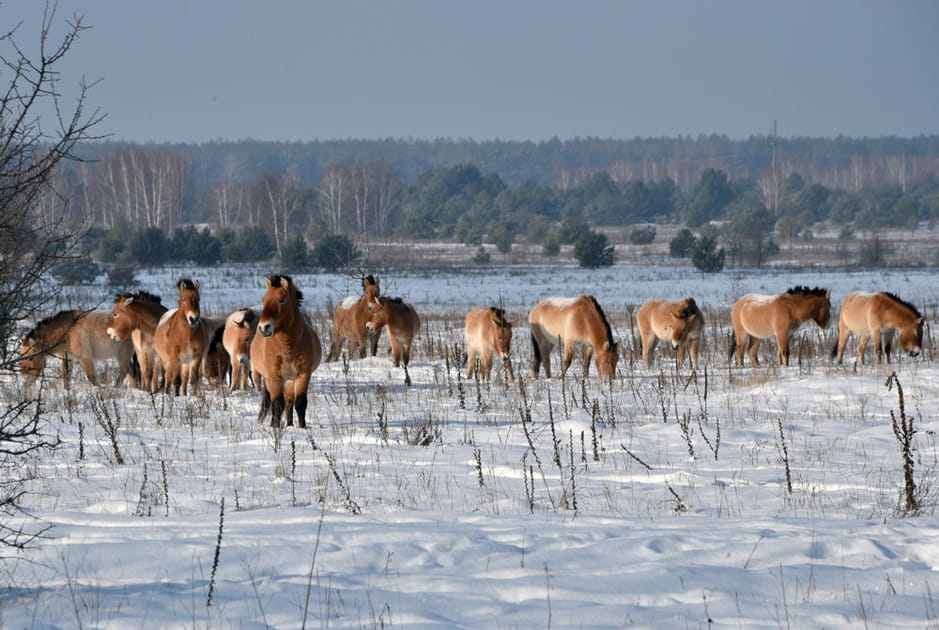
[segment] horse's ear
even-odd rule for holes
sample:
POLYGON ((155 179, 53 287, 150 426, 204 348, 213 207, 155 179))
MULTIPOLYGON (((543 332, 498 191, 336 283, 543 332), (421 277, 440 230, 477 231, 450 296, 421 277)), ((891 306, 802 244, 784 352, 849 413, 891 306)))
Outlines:
POLYGON ((266 287, 267 289, 271 289, 273 285, 271 276, 266 276, 265 279, 266 287))
POLYGON ((679 312, 671 311, 670 313, 673 318, 678 319, 683 319, 682 314, 679 310, 679 312))
POLYGON ((194 286, 197 291, 199 290, 201 285, 200 281, 195 281, 194 284, 194 286))

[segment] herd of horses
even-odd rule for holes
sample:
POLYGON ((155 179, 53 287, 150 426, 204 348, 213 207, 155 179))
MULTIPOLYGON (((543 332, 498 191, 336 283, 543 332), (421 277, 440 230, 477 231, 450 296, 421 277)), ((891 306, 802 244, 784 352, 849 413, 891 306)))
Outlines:
MULTIPOLYGON (((177 282, 178 306, 169 310, 158 297, 145 291, 117 294, 112 310, 65 310, 43 320, 22 338, 21 377, 27 387, 40 376, 49 355, 60 359, 66 388, 69 384, 69 360, 78 359, 92 384, 96 382, 94 361, 117 359, 118 378, 153 393, 161 391, 185 396, 204 376, 215 386, 228 378, 230 390, 249 389, 251 381, 262 394, 259 420, 270 414, 272 426, 292 425, 294 413, 299 427, 304 427, 311 376, 322 360, 322 345, 310 318, 302 310, 303 295, 289 275, 266 276, 266 291, 259 306, 239 309, 221 319, 202 316, 198 283, 186 278, 177 282)), ((531 377, 550 376, 552 348, 560 347, 562 358, 559 376, 565 376, 577 347, 583 347, 583 376, 588 377, 592 358, 601 378, 613 379, 620 353, 604 310, 592 295, 569 298, 551 297, 534 306, 528 317, 532 347, 531 377)), ((401 299, 381 295, 378 279, 370 275, 362 279, 363 294, 339 300, 334 309, 332 342, 326 361, 338 361, 345 341, 350 341, 349 356, 376 356, 380 333, 386 332, 395 367, 403 367, 406 386, 412 383, 408 372, 413 338, 422 325, 414 307, 401 299)), ((743 366, 745 351, 756 366, 761 340, 775 338, 779 365, 789 365, 791 335, 810 319, 822 328, 828 327, 832 310, 829 290, 799 286, 777 295, 744 294, 731 308, 733 335, 728 357, 743 366)), ((877 362, 888 361, 896 334, 902 349, 915 358, 922 350, 924 318, 915 306, 890 293, 850 293, 841 304, 838 340, 831 354, 841 364, 848 335, 858 334, 857 361, 863 363, 868 340, 873 344, 877 362)), ((661 340, 676 349, 676 367, 681 370, 688 353, 693 371, 698 369, 699 348, 705 329, 704 315, 692 297, 680 301, 650 300, 636 311, 644 365, 651 369, 653 350, 661 340)), ((503 365, 508 379, 514 379, 510 358, 512 331, 517 321, 507 319, 504 309, 491 306, 470 310, 465 321, 466 377, 488 380, 496 357, 503 365)))

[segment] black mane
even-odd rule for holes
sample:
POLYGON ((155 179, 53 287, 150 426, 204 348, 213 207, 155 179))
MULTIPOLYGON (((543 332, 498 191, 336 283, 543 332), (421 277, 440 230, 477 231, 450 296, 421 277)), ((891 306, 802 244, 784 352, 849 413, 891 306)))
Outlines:
POLYGON ((894 293, 888 292, 883 292, 883 294, 896 302, 901 305, 907 308, 913 312, 917 318, 922 317, 922 315, 918 309, 913 304, 902 299, 894 293))
POLYGON ((145 290, 139 290, 132 293, 128 292, 124 293, 115 293, 115 303, 128 298, 133 298, 134 300, 148 302, 156 304, 162 304, 161 297, 155 295, 145 290))
POLYGON ((613 339, 612 330, 606 315, 594 296, 590 295, 588 297, 591 301, 599 315, 605 328, 608 343, 609 343, 611 348, 615 343, 613 339))
POLYGON ((813 288, 799 285, 791 288, 787 290, 786 294, 791 295, 798 295, 808 297, 823 296, 829 291, 826 289, 817 287, 813 288))

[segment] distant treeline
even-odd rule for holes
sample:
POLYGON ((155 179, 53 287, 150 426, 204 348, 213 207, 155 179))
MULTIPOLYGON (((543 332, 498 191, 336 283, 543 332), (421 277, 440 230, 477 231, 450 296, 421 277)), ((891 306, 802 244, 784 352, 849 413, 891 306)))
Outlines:
POLYGON ((824 221, 860 227, 901 226, 939 219, 939 136, 865 139, 774 138, 769 135, 734 141, 720 135, 671 138, 622 140, 584 139, 538 142, 477 142, 466 140, 356 140, 283 143, 247 141, 187 145, 100 143, 81 147, 83 160, 61 173, 55 194, 42 201, 51 216, 66 214, 95 229, 126 233, 153 228, 172 236, 177 228, 193 225, 230 233, 245 226, 261 227, 278 253, 299 233, 312 245, 326 235, 345 235, 353 242, 389 236, 450 239, 474 245, 485 240, 509 246, 518 237, 555 247, 565 221, 597 226, 663 222, 681 223, 695 229, 716 222, 734 226, 735 232, 721 234, 733 257, 739 234, 760 233, 788 239, 809 235, 814 224, 824 221))

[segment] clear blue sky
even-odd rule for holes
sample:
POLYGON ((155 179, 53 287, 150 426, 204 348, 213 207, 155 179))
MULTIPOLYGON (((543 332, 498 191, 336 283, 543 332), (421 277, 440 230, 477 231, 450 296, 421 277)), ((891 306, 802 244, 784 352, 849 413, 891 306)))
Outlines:
MULTIPOLYGON (((100 79, 89 100, 108 114, 100 130, 120 140, 193 142, 217 139, 450 138, 537 140, 591 136, 621 138, 720 133, 735 138, 768 133, 777 119, 781 136, 910 136, 939 133, 939 2, 932 0, 883 1, 847 0, 726 1, 524 0, 263 1, 219 0, 61 0, 60 19, 80 12, 88 26, 62 68, 66 88, 81 79, 100 79)), ((35 40, 42 9, 41 0, 0 0, 0 24, 4 30, 23 18, 19 41, 35 40)))

